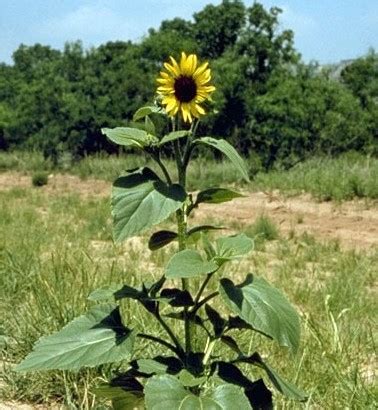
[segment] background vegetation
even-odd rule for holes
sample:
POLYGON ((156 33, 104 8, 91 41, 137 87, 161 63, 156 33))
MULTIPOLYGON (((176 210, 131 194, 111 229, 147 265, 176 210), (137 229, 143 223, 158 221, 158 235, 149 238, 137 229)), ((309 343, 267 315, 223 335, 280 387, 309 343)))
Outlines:
POLYGON ((156 76, 163 62, 170 55, 178 56, 181 51, 196 52, 201 58, 210 60, 217 89, 213 104, 208 107, 210 114, 201 125, 203 134, 226 137, 246 155, 253 155, 261 167, 268 168, 278 163, 282 166, 289 167, 315 153, 335 155, 353 149, 369 154, 376 154, 378 145, 378 57, 374 51, 346 66, 336 80, 331 69, 321 69, 315 64, 304 66, 294 46, 294 33, 290 30, 281 30, 279 24, 280 8, 265 9, 259 2, 247 8, 242 1, 223 0, 218 6, 210 5, 194 15, 192 20, 175 19, 163 21, 158 30, 151 29, 141 42, 136 43, 120 41, 108 43, 85 51, 80 42, 67 43, 62 52, 40 44, 32 46, 21 45, 13 54, 14 65, 0 64, 0 149, 7 150, 14 148, 39 149, 55 163, 68 155, 74 158, 100 151, 115 152, 118 148, 108 143, 100 132, 100 128, 127 125, 136 109, 142 104, 153 101, 156 76))

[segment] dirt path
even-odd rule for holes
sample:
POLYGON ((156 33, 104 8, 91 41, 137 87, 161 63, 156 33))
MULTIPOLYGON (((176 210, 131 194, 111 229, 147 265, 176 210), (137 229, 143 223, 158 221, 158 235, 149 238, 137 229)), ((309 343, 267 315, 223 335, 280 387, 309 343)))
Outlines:
MULTIPOLYGON (((303 195, 291 198, 285 198, 278 193, 254 192, 256 193, 246 193, 246 197, 218 205, 203 204, 195 213, 196 217, 203 220, 210 217, 247 224, 252 224, 257 217, 264 214, 270 217, 280 228, 281 232, 286 234, 293 230, 297 233, 307 232, 323 239, 338 239, 342 245, 348 248, 363 248, 367 249, 378 245, 378 203, 370 204, 367 209, 365 201, 346 201, 341 204, 337 204, 333 202, 317 202, 308 195, 303 195)), ((75 193, 87 198, 94 196, 107 197, 110 193, 110 183, 105 181, 92 179, 84 180, 72 175, 50 175, 48 185, 41 188, 32 188, 31 183, 31 178, 20 173, 9 172, 0 174, 0 191, 7 191, 14 188, 37 189, 48 195, 57 195, 67 193, 75 193)))
MULTIPOLYGON (((329 202, 317 202, 309 195, 303 195, 291 198, 285 198, 281 195, 261 192, 249 193, 247 197, 219 205, 216 213, 225 219, 239 222, 243 224, 252 224, 259 215, 267 215, 280 227, 280 231, 286 234, 292 231, 299 233, 307 232, 324 239, 338 239, 342 245, 348 248, 368 248, 378 245, 378 206, 367 208, 363 201, 347 201, 341 204, 329 202)), ((214 209, 210 204, 203 204, 201 208, 196 215, 201 217, 210 216, 214 209)))

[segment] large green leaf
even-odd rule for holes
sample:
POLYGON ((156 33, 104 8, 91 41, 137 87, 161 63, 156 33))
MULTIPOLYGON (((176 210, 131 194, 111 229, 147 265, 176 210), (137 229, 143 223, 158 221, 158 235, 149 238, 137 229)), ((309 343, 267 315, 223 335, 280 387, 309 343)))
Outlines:
POLYGON ((190 133, 190 131, 181 130, 179 131, 173 131, 166 135, 161 139, 159 144, 160 146, 166 143, 171 142, 184 137, 188 136, 190 133))
POLYGON ((87 314, 77 318, 67 325, 60 331, 50 336, 41 338, 36 344, 33 351, 15 369, 19 371, 60 369, 65 370, 74 370, 84 366, 94 367, 104 363, 117 362, 124 359, 128 359, 132 353, 134 341, 134 332, 123 325, 118 306, 111 304, 94 306, 87 314))
POLYGON ((203 260, 201 256, 197 251, 188 249, 179 252, 174 255, 170 260, 167 265, 165 274, 167 278, 189 278, 204 275, 215 271, 218 269, 218 265, 212 261, 207 261, 203 260))
POLYGON ((249 274, 244 283, 236 286, 230 279, 224 278, 220 280, 220 294, 233 313, 238 315, 255 329, 269 336, 278 342, 282 346, 288 347, 294 352, 298 350, 300 335, 300 325, 299 318, 295 310, 289 303, 280 291, 270 285, 263 279, 249 274))
POLYGON ((210 188, 199 192, 196 199, 196 205, 200 203, 207 203, 216 204, 230 201, 235 198, 242 197, 244 196, 237 192, 228 189, 222 188, 210 188))
POLYGON ((233 259, 238 258, 250 252, 253 248, 253 240, 248 237, 244 234, 237 235, 229 236, 225 237, 221 237, 216 240, 216 258, 224 261, 233 259))
POLYGON ((287 397, 295 400, 302 401, 306 400, 307 396, 306 394, 291 383, 287 381, 278 374, 272 367, 262 360, 261 356, 257 352, 252 355, 244 358, 242 357, 236 360, 236 362, 241 362, 250 363, 255 365, 263 369, 267 374, 272 383, 278 391, 287 397))
POLYGON ((135 235, 166 219, 174 212, 181 207, 186 198, 186 194, 183 188, 178 184, 168 185, 161 181, 154 172, 147 168, 144 168, 135 172, 117 179, 113 185, 112 196, 112 211, 114 226, 114 238, 118 242, 135 235))
POLYGON ((125 146, 131 148, 135 148, 142 149, 154 143, 158 142, 157 138, 143 130, 135 128, 123 127, 117 127, 112 129, 108 128, 103 128, 102 133, 108 137, 111 141, 119 145, 125 146))
POLYGON ((203 397, 195 395, 185 388, 183 384, 175 377, 168 375, 159 375, 151 378, 147 383, 145 389, 146 407, 150 410, 191 410, 195 409, 210 410, 229 410, 235 408, 235 404, 239 410, 249 410, 251 407, 248 400, 244 394, 242 389, 236 386, 227 384, 220 385, 212 392, 203 397))
POLYGON ((210 137, 201 137, 194 142, 206 145, 215 148, 221 152, 228 157, 228 158, 240 173, 245 180, 249 183, 248 169, 244 161, 240 156, 233 146, 229 144, 226 140, 222 139, 217 139, 210 137))

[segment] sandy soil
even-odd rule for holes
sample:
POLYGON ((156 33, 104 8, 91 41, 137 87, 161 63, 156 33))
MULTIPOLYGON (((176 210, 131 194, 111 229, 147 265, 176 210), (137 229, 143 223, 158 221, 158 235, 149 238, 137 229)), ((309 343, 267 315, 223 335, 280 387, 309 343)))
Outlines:
MULTIPOLYGON (((307 232, 323 239, 338 239, 343 247, 350 248, 370 248, 378 245, 378 203, 369 201, 369 207, 364 200, 354 201, 346 201, 341 204, 330 202, 317 202, 309 195, 286 198, 278 192, 269 193, 265 192, 256 192, 254 193, 245 193, 246 197, 236 199, 230 202, 217 205, 203 204, 195 212, 196 219, 218 218, 225 222, 231 221, 243 224, 252 224, 257 217, 263 214, 269 216, 280 227, 280 231, 286 234, 292 231, 299 233, 307 232)), ((16 188, 31 189, 37 189, 48 195, 58 195, 64 193, 74 193, 86 198, 94 196, 105 197, 109 196, 111 184, 105 181, 92 179, 82 180, 78 177, 70 175, 50 175, 48 185, 38 188, 31 187, 31 177, 13 172, 0 173, 0 192, 16 188)))

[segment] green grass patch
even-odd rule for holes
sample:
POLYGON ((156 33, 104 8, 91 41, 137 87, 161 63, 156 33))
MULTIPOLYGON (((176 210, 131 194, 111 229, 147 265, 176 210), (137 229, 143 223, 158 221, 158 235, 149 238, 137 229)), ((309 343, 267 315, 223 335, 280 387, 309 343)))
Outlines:
POLYGON ((287 194, 296 195, 305 192, 322 201, 334 200, 338 201, 356 198, 367 198, 378 199, 378 158, 366 157, 356 153, 349 153, 336 158, 313 158, 297 165, 287 171, 271 171, 267 173, 261 173, 257 174, 253 182, 255 189, 259 189, 270 190, 277 189, 287 194))

